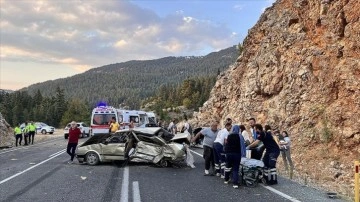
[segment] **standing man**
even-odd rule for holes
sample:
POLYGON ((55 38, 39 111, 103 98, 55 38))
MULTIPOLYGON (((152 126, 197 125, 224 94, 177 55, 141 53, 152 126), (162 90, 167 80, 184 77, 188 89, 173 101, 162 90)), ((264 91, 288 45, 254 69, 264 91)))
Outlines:
POLYGON ((111 123, 109 127, 109 132, 111 133, 115 133, 118 129, 119 131, 120 126, 118 122, 117 122, 115 117, 112 117, 111 123))
POLYGON ((29 130, 29 123, 27 122, 25 122, 25 126, 23 130, 24 134, 24 142, 25 140, 24 146, 27 146, 28 144, 29 130))
POLYGON ((68 139, 67 152, 71 157, 70 162, 69 160, 68 164, 73 164, 73 160, 75 156, 75 151, 78 144, 79 137, 80 137, 82 133, 80 129, 78 128, 77 127, 77 123, 74 121, 72 121, 71 124, 71 128, 69 130, 69 135, 68 139))
POLYGON ((32 120, 29 124, 29 144, 31 143, 32 145, 34 141, 34 137, 36 132, 36 127, 34 123, 33 122, 32 120))
POLYGON ((216 172, 216 176, 221 176, 221 178, 225 178, 225 174, 224 171, 226 162, 225 161, 225 155, 223 155, 224 151, 225 140, 226 140, 232 127, 231 123, 227 122, 225 125, 225 128, 221 129, 218 133, 213 145, 214 151, 215 168, 216 172))
POLYGON ((21 145, 22 137, 22 132, 20 128, 20 124, 19 124, 14 128, 14 132, 16 140, 16 148, 18 145, 18 139, 19 141, 19 145, 21 145))
POLYGON ((264 171, 264 177, 266 181, 269 185, 277 184, 277 174, 276 165, 277 159, 280 153, 280 149, 279 146, 271 134, 272 133, 266 133, 263 129, 262 125, 260 124, 255 124, 255 129, 257 133, 257 140, 256 140, 251 144, 247 147, 252 147, 262 141, 264 145, 266 150, 263 160, 265 166, 264 171))
POLYGON ((253 137, 253 140, 256 140, 257 138, 257 134, 254 128, 256 123, 256 122, 255 118, 251 117, 253 118, 249 118, 248 121, 248 122, 250 126, 250 130, 253 137))
POLYGON ((213 145, 219 131, 218 128, 218 121, 216 121, 214 120, 209 128, 205 128, 196 134, 196 136, 192 138, 192 142, 195 142, 198 137, 199 139, 200 135, 203 135, 204 136, 203 145, 203 149, 204 149, 203 153, 203 157, 205 160, 205 176, 214 176, 214 166, 215 168, 214 158, 213 145), (209 170, 211 166, 213 169, 213 173, 210 174, 209 170))

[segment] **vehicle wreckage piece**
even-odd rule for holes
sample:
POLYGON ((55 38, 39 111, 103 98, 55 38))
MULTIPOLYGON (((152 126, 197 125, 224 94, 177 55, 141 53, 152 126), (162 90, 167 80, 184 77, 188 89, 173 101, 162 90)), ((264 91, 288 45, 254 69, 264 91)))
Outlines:
MULTIPOLYGON (((181 133, 174 136, 162 128, 158 127, 153 127, 151 128, 140 128, 120 130, 113 134, 102 134, 96 135, 88 139, 88 140, 78 147, 77 152, 77 158, 80 163, 86 162, 90 165, 95 165, 100 162, 104 162, 116 160, 127 160, 133 162, 147 162, 157 164, 164 167, 168 166, 170 163, 175 162, 188 161, 190 153, 187 149, 187 145, 189 144, 190 134, 186 133, 181 133)), ((193 161, 189 166, 193 167, 193 161)))

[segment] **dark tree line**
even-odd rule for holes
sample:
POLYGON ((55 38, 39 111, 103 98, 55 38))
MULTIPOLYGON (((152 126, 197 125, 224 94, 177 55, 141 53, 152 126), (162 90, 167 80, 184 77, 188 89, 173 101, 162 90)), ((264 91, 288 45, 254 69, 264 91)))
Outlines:
POLYGON ((90 114, 88 105, 84 101, 76 100, 66 100, 63 89, 57 87, 54 95, 46 97, 38 90, 33 96, 29 95, 27 91, 16 91, 12 93, 0 92, 0 111, 9 124, 13 126, 28 121, 39 121, 55 127, 63 127, 67 123, 78 118, 77 121, 86 121, 90 120, 90 114), (79 108, 79 112, 75 110, 79 108))
POLYGON ((166 109, 174 109, 178 106, 183 106, 189 109, 196 110, 203 105, 204 102, 209 98, 211 90, 216 82, 216 75, 211 76, 197 77, 185 79, 182 83, 176 85, 174 84, 164 84, 159 87, 154 96, 147 99, 143 101, 142 106, 148 106, 149 110, 153 110, 159 115, 161 119, 168 119, 166 109))

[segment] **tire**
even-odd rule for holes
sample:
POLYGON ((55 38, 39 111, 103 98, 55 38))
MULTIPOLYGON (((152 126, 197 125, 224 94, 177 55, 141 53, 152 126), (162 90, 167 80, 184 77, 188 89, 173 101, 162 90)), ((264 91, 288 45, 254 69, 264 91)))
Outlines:
POLYGON ((159 163, 160 166, 163 167, 169 167, 170 165, 169 161, 165 160, 166 159, 161 159, 159 163))
POLYGON ((88 133, 87 136, 88 137, 91 135, 88 133))
POLYGON ((64 134, 64 139, 68 139, 68 134, 64 134))
POLYGON ((41 131, 42 134, 47 134, 46 130, 44 129, 42 130, 41 131))
POLYGON ((53 132, 48 133, 51 134, 53 134, 53 132))
POLYGON ((81 138, 85 138, 85 131, 83 131, 81 137, 81 138))
POLYGON ((94 152, 88 152, 85 157, 86 159, 86 163, 91 166, 97 165, 98 164, 100 160, 98 155, 94 152))

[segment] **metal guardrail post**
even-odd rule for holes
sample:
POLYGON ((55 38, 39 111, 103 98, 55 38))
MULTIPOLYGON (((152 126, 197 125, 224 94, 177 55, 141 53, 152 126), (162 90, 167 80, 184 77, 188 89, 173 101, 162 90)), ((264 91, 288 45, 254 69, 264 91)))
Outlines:
POLYGON ((354 181, 355 185, 354 187, 355 195, 355 202, 360 202, 360 198, 359 197, 360 193, 359 184, 359 170, 360 164, 359 166, 359 161, 355 161, 355 183, 354 181))

